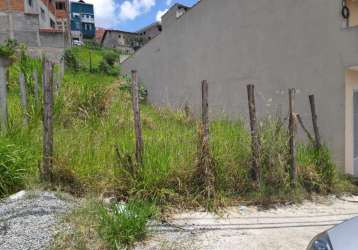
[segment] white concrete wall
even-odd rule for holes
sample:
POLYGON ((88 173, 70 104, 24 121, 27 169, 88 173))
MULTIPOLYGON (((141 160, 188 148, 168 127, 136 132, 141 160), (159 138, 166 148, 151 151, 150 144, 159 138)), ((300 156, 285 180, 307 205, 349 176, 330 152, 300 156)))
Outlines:
POLYGON ((324 141, 330 148, 338 165, 342 168, 349 170, 350 168, 346 163, 345 122, 346 70, 351 66, 358 65, 358 28, 343 28, 344 21, 341 16, 341 2, 322 0, 225 0, 206 0, 201 2, 144 47, 131 58, 123 63, 123 70, 128 73, 133 69, 137 69, 141 80, 149 91, 149 101, 157 105, 179 108, 188 102, 195 112, 200 111, 200 82, 204 79, 209 80, 209 101, 211 117, 228 116, 233 119, 240 117, 248 118, 246 84, 255 84, 259 117, 265 117, 279 113, 285 116, 288 111, 288 88, 297 88, 296 106, 308 128, 312 130, 308 98, 309 94, 316 94, 319 127, 324 141))

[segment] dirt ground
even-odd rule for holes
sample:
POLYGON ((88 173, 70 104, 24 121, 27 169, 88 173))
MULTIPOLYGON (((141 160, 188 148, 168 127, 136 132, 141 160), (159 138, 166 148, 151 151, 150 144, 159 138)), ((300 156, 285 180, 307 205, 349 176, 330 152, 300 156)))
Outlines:
POLYGON ((314 236, 344 221, 353 217, 358 216, 358 196, 346 197, 339 199, 334 197, 318 198, 313 202, 307 201, 300 205, 285 206, 281 206, 274 209, 264 210, 254 207, 234 207, 227 209, 220 215, 203 212, 188 212, 173 214, 167 223, 155 224, 151 225, 152 235, 145 243, 138 245, 136 249, 161 249, 165 250, 174 249, 226 250, 242 249, 249 250, 260 250, 271 249, 278 250, 282 249, 299 250, 304 250, 314 236))

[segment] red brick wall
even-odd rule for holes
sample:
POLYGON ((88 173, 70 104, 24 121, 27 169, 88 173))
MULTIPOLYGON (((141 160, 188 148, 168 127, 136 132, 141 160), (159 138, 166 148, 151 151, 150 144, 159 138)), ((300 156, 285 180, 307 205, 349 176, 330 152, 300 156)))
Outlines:
POLYGON ((0 11, 9 10, 18 11, 20 12, 24 12, 24 0, 9 0, 10 6, 8 6, 8 0, 0 0, 0 11))

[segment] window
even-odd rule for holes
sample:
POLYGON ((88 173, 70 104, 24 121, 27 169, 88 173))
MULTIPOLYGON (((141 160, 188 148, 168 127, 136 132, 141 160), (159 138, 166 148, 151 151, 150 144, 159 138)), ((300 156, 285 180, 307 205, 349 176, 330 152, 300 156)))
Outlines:
POLYGON ((121 38, 121 35, 119 33, 118 38, 121 38))
POLYGON ((64 2, 56 2, 56 9, 59 10, 65 10, 66 8, 66 6, 64 2))
POLYGON ((29 6, 32 7, 33 7, 33 1, 31 0, 29 0, 27 1, 29 6))

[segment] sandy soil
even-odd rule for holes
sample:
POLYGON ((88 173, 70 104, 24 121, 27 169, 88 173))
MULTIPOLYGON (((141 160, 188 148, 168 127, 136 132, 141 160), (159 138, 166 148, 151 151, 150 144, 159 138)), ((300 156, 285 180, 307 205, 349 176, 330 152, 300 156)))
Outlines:
POLYGON ((316 235, 347 219, 358 216, 358 196, 353 197, 346 197, 339 199, 333 197, 317 199, 315 202, 307 201, 300 205, 286 206, 268 210, 262 210, 256 207, 235 207, 227 209, 220 215, 202 212, 187 212, 174 214, 168 223, 157 224, 151 225, 152 233, 152 237, 145 243, 138 245, 136 249, 210 249, 231 250, 238 249, 253 250, 278 249, 302 250, 306 248, 312 238, 316 235))

